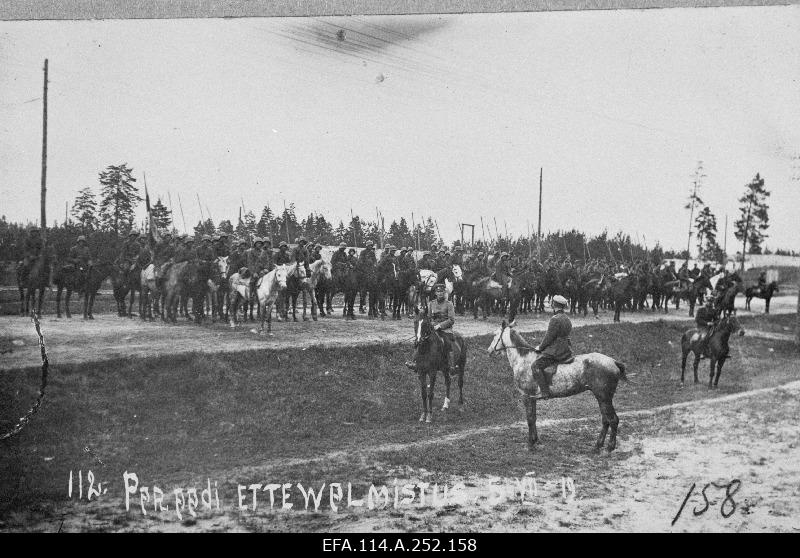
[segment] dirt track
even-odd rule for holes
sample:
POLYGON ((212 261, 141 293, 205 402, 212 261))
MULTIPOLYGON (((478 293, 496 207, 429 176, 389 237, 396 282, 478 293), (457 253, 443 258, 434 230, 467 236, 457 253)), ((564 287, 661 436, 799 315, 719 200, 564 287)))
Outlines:
MULTIPOLYGON (((107 360, 128 356, 141 357, 190 352, 231 352, 260 348, 288 348, 369 344, 410 340, 413 335, 411 320, 405 318, 401 321, 367 319, 361 315, 355 322, 345 322, 337 311, 335 317, 322 319, 317 322, 273 322, 273 336, 258 335, 254 323, 241 324, 234 330, 223 324, 197 326, 182 319, 175 325, 121 318, 111 314, 98 314, 94 321, 85 321, 80 318, 60 319, 44 316, 41 322, 52 365, 107 360)), ((34 329, 29 319, 16 316, 0 316, 0 350, 13 350, 0 356, 0 371, 39 365, 39 352, 34 329)), ((467 337, 493 333, 498 326, 499 317, 485 321, 466 316, 457 318, 456 330, 467 337)), ((667 314, 649 312, 623 313, 622 320, 629 323, 658 320, 688 320, 688 311, 683 307, 677 312, 673 309, 667 314)), ((522 315, 517 318, 518 328, 526 334, 546 329, 549 314, 530 316, 522 315)), ((796 313, 796 296, 773 297, 771 308, 773 314, 796 313)), ((573 326, 612 323, 613 313, 602 310, 598 318, 572 317, 573 326)), ((763 313, 763 301, 754 300, 752 313, 739 309, 738 314, 744 316, 763 313)), ((741 297, 737 306, 744 306, 741 297)))

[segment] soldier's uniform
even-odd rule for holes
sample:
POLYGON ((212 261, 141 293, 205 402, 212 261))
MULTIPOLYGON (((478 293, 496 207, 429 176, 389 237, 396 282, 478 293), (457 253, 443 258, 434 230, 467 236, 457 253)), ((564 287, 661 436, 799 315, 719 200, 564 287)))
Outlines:
POLYGON ((235 246, 229 257, 229 269, 231 269, 233 273, 241 273, 242 268, 246 268, 247 264, 246 253, 247 242, 243 240, 238 243, 235 246))
POLYGON ((288 253, 288 246, 285 241, 281 241, 279 248, 279 252, 275 256, 275 260, 274 258, 275 265, 286 265, 291 264, 292 260, 291 254, 288 253))
POLYGON ((347 261, 348 265, 352 268, 357 268, 358 264, 358 259, 356 255, 356 250, 352 248, 348 251, 347 261))
POLYGON ((264 239, 264 246, 258 258, 257 262, 259 270, 259 274, 261 275, 271 272, 275 267, 274 260, 274 256, 270 239, 264 239))
POLYGON ((68 256, 68 264, 73 266, 73 270, 79 272, 80 284, 84 284, 89 270, 92 265, 91 253, 83 236, 79 236, 77 244, 71 247, 68 256))
POLYGON ((377 260, 374 250, 372 241, 368 241, 365 249, 359 254, 358 261, 359 268, 363 271, 365 271, 375 267, 377 260))
POLYGON ((714 304, 712 299, 710 299, 707 304, 696 311, 695 320, 698 330, 702 337, 702 343, 700 348, 701 356, 704 354, 710 338, 713 333, 717 317, 717 313, 714 308, 714 304))
POLYGON ((196 256, 199 261, 206 262, 213 262, 215 259, 215 251, 213 246, 211 242, 212 238, 208 235, 204 235, 201 243, 198 247, 196 251, 196 256))
POLYGON ((125 268, 128 271, 132 270, 135 266, 142 247, 135 237, 134 239, 129 238, 136 235, 136 233, 131 233, 123 245, 118 259, 120 266, 125 268))
POLYGON ((332 255, 331 260, 331 268, 334 269, 336 268, 337 264, 347 264, 346 244, 340 243, 338 250, 332 255))
POLYGON ((292 253, 292 259, 294 263, 299 265, 302 264, 306 271, 306 276, 310 275, 309 258, 309 253, 306 247, 306 240, 301 236, 298 240, 298 245, 294 249, 292 253))
POLYGON ((259 260, 262 250, 261 245, 263 245, 263 240, 257 236, 254 240, 253 247, 246 251, 245 255, 246 259, 246 264, 253 282, 257 276, 260 270, 259 260))
POLYGON ((568 302, 558 294, 554 299, 554 304, 560 305, 556 309, 548 324, 548 329, 542 341, 535 350, 539 355, 533 363, 534 375, 539 383, 540 390, 538 397, 546 398, 550 396, 549 389, 550 380, 545 373, 545 368, 569 361, 572 357, 570 335, 572 327, 571 322, 564 312, 564 308, 568 302))
POLYGON ((230 257, 230 250, 224 240, 224 237, 218 237, 214 240, 213 246, 215 258, 226 257, 230 257))
POLYGON ((460 265, 463 269, 463 249, 459 246, 455 248, 455 253, 452 257, 451 262, 452 265, 460 265))
POLYGON ((415 261, 412 248, 408 248, 404 257, 404 265, 407 270, 417 270, 417 262, 415 261))
POLYGON ((318 244, 317 246, 316 244, 310 254, 309 261, 312 263, 319 260, 323 259, 321 253, 322 246, 318 244))
POLYGON ((25 267, 29 268, 32 262, 39 258, 43 248, 43 242, 38 228, 33 228, 30 232, 31 234, 26 239, 24 243, 23 254, 23 262, 25 267))
POLYGON ((758 281, 758 287, 759 291, 763 293, 766 289, 767 286, 766 271, 762 271, 759 276, 758 281))
POLYGON ((429 270, 434 271, 434 264, 431 260, 430 254, 427 252, 425 252, 422 257, 418 265, 418 270, 429 270))
POLYGON ((383 252, 380 260, 377 264, 377 270, 382 274, 387 275, 393 272, 392 265, 395 264, 395 257, 393 254, 394 248, 392 245, 388 245, 383 252))
POLYGON ((178 245, 175 253, 174 260, 174 264, 191 261, 194 259, 194 250, 192 245, 194 241, 191 237, 184 239, 183 244, 178 245))

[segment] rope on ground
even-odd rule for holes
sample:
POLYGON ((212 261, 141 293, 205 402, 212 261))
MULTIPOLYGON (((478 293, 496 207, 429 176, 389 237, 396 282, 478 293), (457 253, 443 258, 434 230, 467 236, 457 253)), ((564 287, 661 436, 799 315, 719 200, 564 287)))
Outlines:
POLYGON ((45 395, 45 390, 47 385, 48 371, 49 365, 44 338, 41 331, 37 314, 33 311, 32 318, 38 337, 40 347, 42 364, 41 369, 42 373, 41 378, 41 382, 38 395, 33 405, 24 416, 20 418, 17 424, 10 430, 0 436, 0 440, 6 440, 20 433, 31 419, 34 414, 38 411, 45 395))

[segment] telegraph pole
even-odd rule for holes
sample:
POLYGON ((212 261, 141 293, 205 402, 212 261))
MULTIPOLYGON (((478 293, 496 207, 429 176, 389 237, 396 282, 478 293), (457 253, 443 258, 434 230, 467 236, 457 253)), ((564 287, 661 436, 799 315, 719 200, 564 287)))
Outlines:
POLYGON ((44 62, 43 109, 43 128, 42 151, 41 188, 41 232, 43 248, 42 254, 45 254, 47 228, 46 215, 46 180, 47 158, 47 133, 48 83, 48 58, 44 62))
POLYGON ((543 169, 541 166, 540 169, 539 199, 538 216, 537 242, 538 260, 541 261, 541 225, 542 205, 542 201, 543 169))

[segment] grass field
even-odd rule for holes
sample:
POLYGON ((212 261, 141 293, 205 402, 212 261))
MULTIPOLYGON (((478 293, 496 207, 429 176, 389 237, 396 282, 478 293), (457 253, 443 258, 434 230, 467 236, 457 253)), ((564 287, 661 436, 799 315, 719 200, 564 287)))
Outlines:
MULTIPOLYGON (((244 470, 271 462, 292 479, 369 472, 369 464, 357 459, 340 467, 334 458, 321 462, 285 464, 286 458, 304 458, 339 451, 356 456, 366 448, 393 443, 412 443, 483 427, 520 422, 525 418, 511 383, 508 362, 503 358, 490 359, 485 350, 492 338, 484 336, 470 339, 465 387, 466 411, 436 412, 434 425, 419 425, 419 389, 416 376, 401 365, 411 352, 409 344, 298 350, 260 350, 224 355, 190 354, 53 367, 44 407, 20 435, 3 444, 0 460, 0 514, 64 500, 68 471, 93 469, 118 482, 125 469, 167 485, 199 480, 214 471, 244 470)), ((582 327, 572 333, 574 352, 600 351, 626 363, 635 383, 621 385, 614 403, 618 411, 629 411, 777 385, 798 379, 797 350, 790 342, 744 336, 733 340, 731 357, 722 374, 719 391, 708 392, 704 385, 678 388, 680 335, 692 322, 657 322, 582 327)), ((423 446, 381 453, 386 463, 454 474, 518 474, 529 464, 522 431, 485 437, 443 452, 423 446), (491 451, 491 446, 502 442, 503 451, 491 451)), ((597 405, 589 393, 572 398, 545 402, 540 407, 540 420, 587 416, 589 420, 577 426, 539 429, 543 444, 558 446, 550 455, 551 466, 588 453, 600 426, 597 405)), ((3 431, 28 408, 38 386, 38 368, 6 372, 0 391, 0 425, 3 431)), ((794 314, 743 319, 744 327, 794 328, 794 314)), ((619 428, 622 445, 630 435, 624 420, 619 428)), ((438 406, 445 391, 441 377, 436 387, 438 406)), ((375 475, 391 476, 392 467, 375 470, 375 475)), ((701 382, 707 381, 707 362, 703 361, 701 382)))

